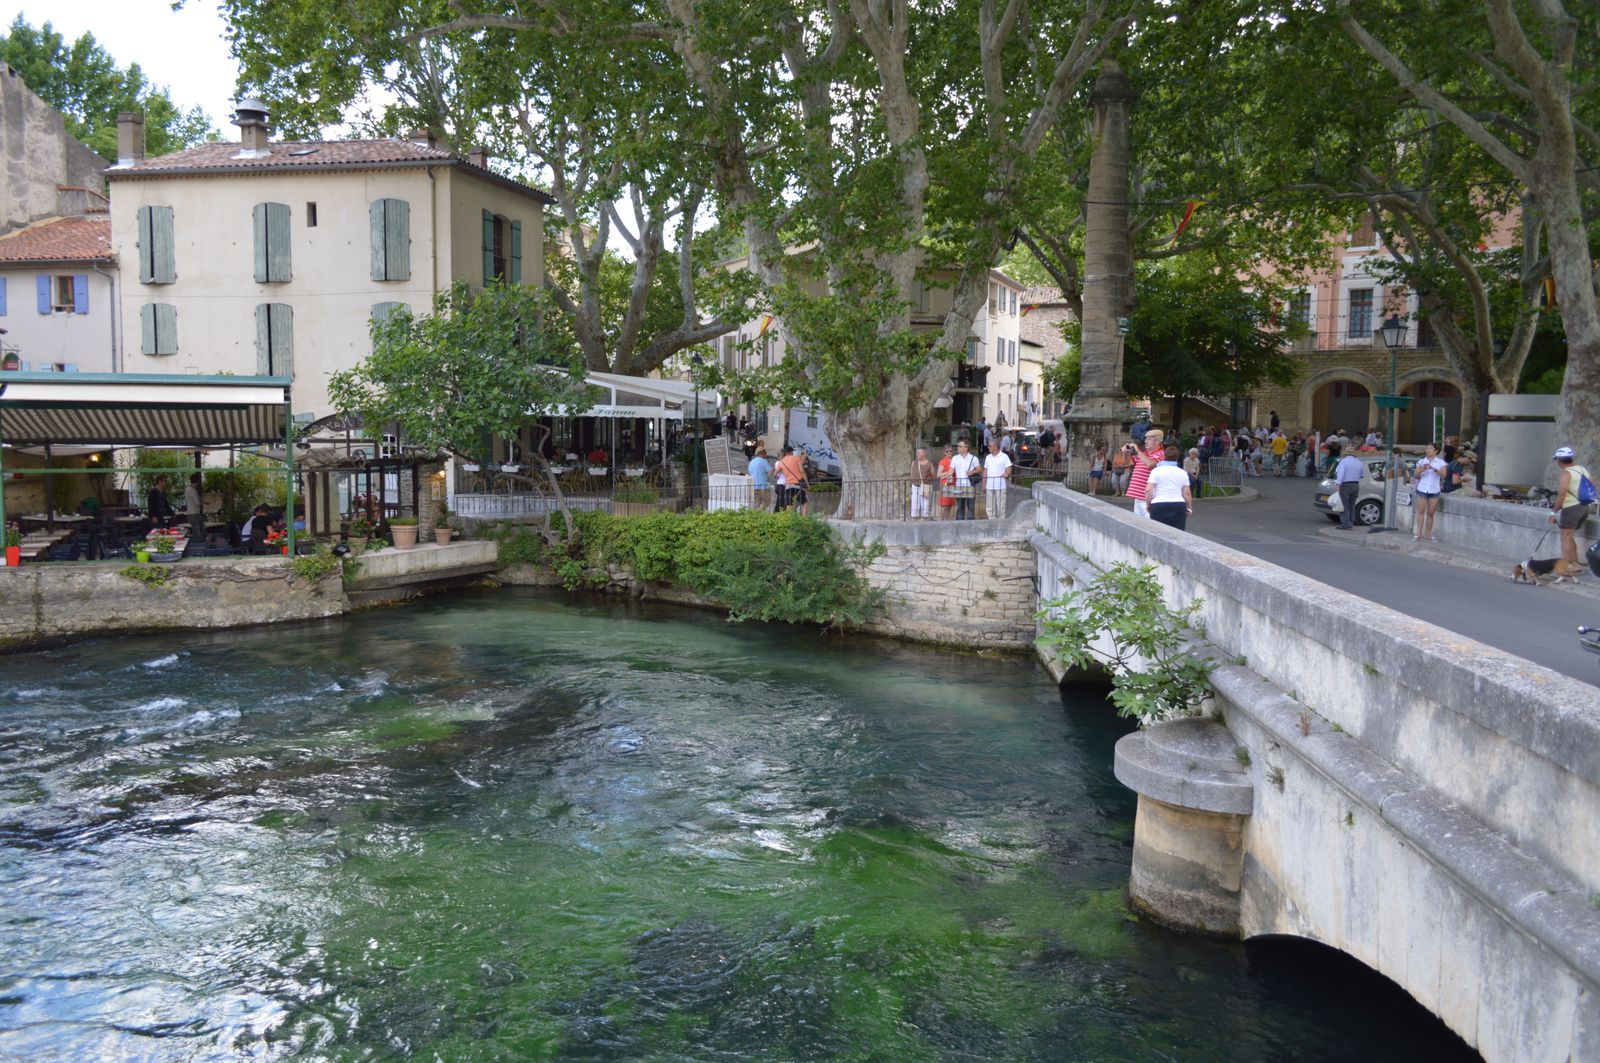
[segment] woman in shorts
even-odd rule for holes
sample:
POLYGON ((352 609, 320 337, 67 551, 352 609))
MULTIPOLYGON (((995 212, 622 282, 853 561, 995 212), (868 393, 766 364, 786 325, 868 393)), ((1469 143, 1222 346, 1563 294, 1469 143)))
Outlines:
POLYGON ((1106 472, 1107 458, 1105 445, 1098 445, 1089 469, 1090 491, 1091 495, 1097 495, 1106 472))
POLYGON ((1443 477, 1447 472, 1448 466, 1439 455, 1438 447, 1430 442, 1426 447, 1424 457, 1418 461, 1413 472, 1415 497, 1414 539, 1421 541, 1437 542, 1434 525, 1440 502, 1443 484, 1443 477))

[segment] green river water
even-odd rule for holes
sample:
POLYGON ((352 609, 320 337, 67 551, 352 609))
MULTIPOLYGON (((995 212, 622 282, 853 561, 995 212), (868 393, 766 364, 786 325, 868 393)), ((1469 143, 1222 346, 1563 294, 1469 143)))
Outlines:
POLYGON ((1124 902, 1135 803, 1111 775, 1112 744, 1128 729, 1095 694, 1062 696, 1032 659, 989 660, 790 628, 730 625, 709 614, 500 591, 459 595, 320 623, 209 634, 108 639, 0 659, 0 1060, 1362 1060, 1476 1059, 1397 989, 1361 967, 1305 944, 1207 942, 1132 920, 1124 902))

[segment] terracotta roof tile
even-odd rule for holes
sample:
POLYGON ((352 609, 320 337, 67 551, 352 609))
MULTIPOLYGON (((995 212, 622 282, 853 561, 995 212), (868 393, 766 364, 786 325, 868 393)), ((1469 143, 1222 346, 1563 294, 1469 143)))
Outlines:
POLYGON ((151 158, 131 166, 114 166, 105 171, 108 179, 302 170, 306 171, 398 167, 439 164, 457 167, 480 178, 548 203, 552 201, 546 193, 528 184, 475 165, 444 149, 402 139, 364 139, 360 140, 284 141, 268 143, 268 154, 241 157, 241 146, 235 141, 200 144, 172 154, 151 158))
POLYGON ((436 162, 450 161, 457 158, 448 151, 405 140, 378 139, 293 142, 273 142, 268 145, 269 155, 240 157, 241 147, 236 141, 229 141, 199 144, 175 153, 147 159, 132 166, 112 168, 110 176, 136 173, 226 169, 260 169, 286 167, 314 167, 436 162))
POLYGON ((108 218, 102 216, 51 219, 37 223, 0 238, 0 262, 108 261, 112 259, 110 223, 108 218))

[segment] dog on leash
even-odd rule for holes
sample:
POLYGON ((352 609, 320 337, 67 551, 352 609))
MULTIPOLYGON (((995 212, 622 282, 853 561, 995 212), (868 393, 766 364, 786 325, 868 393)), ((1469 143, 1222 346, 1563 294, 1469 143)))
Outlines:
POLYGON ((1512 582, 1540 585, 1547 583, 1576 582, 1580 570, 1578 564, 1561 558, 1537 559, 1530 559, 1513 567, 1512 574, 1512 582))

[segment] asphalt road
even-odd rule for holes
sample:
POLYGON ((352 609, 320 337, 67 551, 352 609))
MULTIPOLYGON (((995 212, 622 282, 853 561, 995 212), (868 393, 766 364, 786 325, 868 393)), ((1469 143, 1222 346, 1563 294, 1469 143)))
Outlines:
MULTIPOLYGON (((1187 530, 1380 604, 1600 687, 1600 660, 1577 645, 1576 628, 1581 624, 1600 627, 1600 601, 1560 590, 1510 583, 1510 563, 1504 578, 1403 555, 1348 545, 1318 534, 1330 521, 1311 504, 1316 481, 1268 476, 1247 481, 1262 494, 1254 503, 1201 503, 1187 530)), ((1550 554, 1559 550, 1552 534, 1550 554)))

